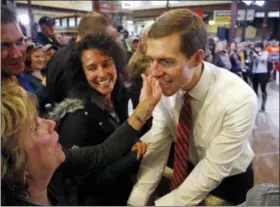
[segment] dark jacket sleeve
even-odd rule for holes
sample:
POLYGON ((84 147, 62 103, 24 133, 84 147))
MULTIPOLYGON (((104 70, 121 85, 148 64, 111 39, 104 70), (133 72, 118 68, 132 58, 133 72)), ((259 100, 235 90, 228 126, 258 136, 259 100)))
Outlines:
MULTIPOLYGON (((116 179, 120 176, 129 171, 134 172, 140 163, 141 162, 137 160, 136 153, 134 152, 130 152, 124 156, 123 157, 112 164, 106 167, 102 170, 98 172, 96 177, 94 173, 94 181, 95 179, 94 185, 96 189, 101 188, 105 186, 106 185, 110 184, 116 179)), ((85 180, 89 179, 91 181, 90 177, 92 176, 90 174, 85 180)), ((90 185, 92 185, 92 182, 90 182, 90 185)))
POLYGON ((63 147, 64 148, 69 149, 73 147, 73 145, 80 146, 82 146, 89 145, 84 143, 87 139, 88 140, 90 136, 93 140, 94 138, 94 129, 89 129, 88 124, 86 118, 86 116, 84 115, 82 110, 78 110, 74 112, 66 114, 65 116, 58 125, 58 127, 56 130, 59 134, 59 142, 63 147))
POLYGON ((104 167, 119 159, 123 154, 129 150, 132 145, 138 141, 137 134, 138 132, 129 125, 128 122, 124 122, 106 141, 99 145, 88 147, 78 148, 67 151, 65 151, 66 156, 66 160, 63 165, 65 175, 68 176, 86 175, 87 173, 95 170, 99 170, 104 167))
POLYGON ((46 70, 46 79, 49 96, 49 101, 53 103, 53 102, 58 103, 62 101, 68 95, 69 89, 69 85, 67 82, 67 74, 66 76, 67 71, 71 70, 72 66, 71 61, 71 57, 72 45, 69 45, 65 47, 60 49, 52 56, 47 65, 46 70))

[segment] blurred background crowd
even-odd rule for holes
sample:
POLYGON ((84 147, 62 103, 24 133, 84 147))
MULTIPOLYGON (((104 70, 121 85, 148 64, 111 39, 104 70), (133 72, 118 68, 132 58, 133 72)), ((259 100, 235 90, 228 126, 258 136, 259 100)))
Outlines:
MULTIPOLYGON (((149 59, 146 55, 147 47, 147 34, 153 23, 162 13, 176 7, 184 7, 192 9, 197 16, 202 19, 208 32, 207 47, 204 53, 204 61, 229 71, 245 81, 256 93, 260 102, 258 110, 262 114, 266 114, 269 102, 274 104, 275 95, 270 96, 271 86, 275 86, 279 94, 279 76, 280 68, 279 45, 279 11, 275 8, 280 1, 211 1, 202 3, 198 1, 160 1, 164 6, 152 1, 126 1, 84 1, 78 6, 78 1, 52 1, 51 5, 47 5, 46 1, 22 1, 6 0, 1 2, 8 7, 2 7, 1 21, 2 27, 1 34, 2 38, 1 53, 1 80, 5 80, 11 77, 17 80, 20 86, 37 97, 38 102, 36 106, 41 117, 47 117, 56 122, 52 127, 60 136, 59 141, 63 148, 70 149, 101 145, 111 138, 124 125, 134 109, 140 104, 140 95, 143 84, 141 74, 150 74, 149 59), (80 8, 75 9, 61 8, 65 3, 80 8), (69 14, 60 16, 56 13, 60 10, 69 14), (127 18, 140 17, 141 21, 127 18), (151 6, 149 15, 145 8, 151 6), (15 25, 9 27, 10 22, 15 25), (92 133, 94 128, 94 140, 92 133), (9 12, 14 11, 16 15, 9 12)), ((70 181, 66 179, 59 185, 72 190, 72 186, 79 187, 78 192, 74 188, 73 205, 126 205, 127 199, 135 181, 140 161, 147 149, 147 145, 142 142, 138 142, 124 150, 121 146, 122 142, 120 138, 108 153, 113 152, 109 160, 111 165, 101 166, 95 174, 81 179, 76 177, 70 181), (123 150, 119 155, 113 147, 118 147, 123 150), (137 152, 137 159, 132 155, 131 150, 137 152)), ((268 180, 272 179, 274 184, 279 184, 279 165, 275 160, 269 160, 263 164, 257 163, 253 168, 271 169, 276 166, 278 171, 264 172, 260 177, 269 174, 268 180)), ((278 150, 277 158, 279 162, 279 145, 270 143, 263 132, 255 136, 270 144, 265 152, 261 150, 263 154, 271 153, 272 149, 278 150)), ((151 128, 153 117, 147 115, 147 121, 142 124, 137 135, 138 139, 151 128)), ((91 167, 83 162, 87 157, 83 159, 74 160, 74 164, 81 164, 84 171, 91 167)), ((4 143, 7 148, 15 143, 4 143)), ((73 192, 69 192, 68 198, 71 198, 73 192)), ((102 160, 95 161, 104 164, 102 160)), ((80 171, 74 166, 74 171, 80 171)), ((266 129, 265 133, 271 131, 266 129)), ((13 173, 12 182, 15 177, 13 173)))

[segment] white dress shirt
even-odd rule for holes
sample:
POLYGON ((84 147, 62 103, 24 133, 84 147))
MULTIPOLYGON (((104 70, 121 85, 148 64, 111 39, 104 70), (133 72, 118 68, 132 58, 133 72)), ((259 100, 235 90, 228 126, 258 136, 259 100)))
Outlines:
MULTIPOLYGON (((194 88, 189 91, 189 94, 192 98, 191 102, 194 123, 193 136, 190 140, 189 160, 195 167, 189 175, 179 187, 171 192, 155 201, 155 205, 160 206, 174 206, 197 205, 204 199, 206 195, 219 185, 224 178, 230 176, 245 172, 247 168, 252 161, 254 154, 249 143, 248 137, 252 132, 257 112, 257 97, 253 90, 240 78, 234 74, 224 69, 219 68, 212 64, 204 62, 204 69, 201 78, 194 88)), ((128 203, 129 205, 142 206, 146 205, 151 195, 156 188, 161 178, 167 162, 172 141, 176 138, 176 131, 181 107, 183 102, 182 97, 185 92, 181 91, 169 97, 162 97, 153 114, 153 124, 152 129, 140 140, 150 143, 148 150, 142 161, 138 175, 138 179, 131 193, 128 203)))

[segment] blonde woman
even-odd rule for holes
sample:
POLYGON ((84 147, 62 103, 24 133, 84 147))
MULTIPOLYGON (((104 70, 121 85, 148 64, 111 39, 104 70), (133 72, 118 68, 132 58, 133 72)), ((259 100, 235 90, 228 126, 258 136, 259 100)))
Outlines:
POLYGON ((133 54, 128 63, 127 68, 127 72, 129 79, 132 84, 130 86, 128 90, 129 98, 130 98, 132 102, 133 108, 135 108, 139 102, 140 91, 142 87, 142 83, 141 76, 142 73, 148 74, 149 73, 148 69, 149 65, 149 60, 145 54, 146 54, 147 44, 147 35, 150 28, 152 24, 149 24, 145 26, 141 32, 139 41, 139 45, 135 52, 133 54))
POLYGON ((117 159, 137 141, 137 133, 145 123, 160 98, 161 94, 158 84, 154 79, 143 76, 143 89, 141 95, 141 100, 134 112, 123 125, 102 144, 97 146, 67 150, 63 150, 58 141, 58 135, 54 130, 55 122, 38 117, 36 110, 36 103, 32 96, 27 93, 18 85, 11 81, 2 83, 1 106, 1 168, 2 172, 1 177, 1 205, 42 205, 46 206, 55 205, 76 205, 71 196, 71 203, 70 198, 66 196, 69 189, 65 182, 66 179, 70 179, 74 176, 84 176, 90 172, 98 173, 97 169, 108 165, 117 159))

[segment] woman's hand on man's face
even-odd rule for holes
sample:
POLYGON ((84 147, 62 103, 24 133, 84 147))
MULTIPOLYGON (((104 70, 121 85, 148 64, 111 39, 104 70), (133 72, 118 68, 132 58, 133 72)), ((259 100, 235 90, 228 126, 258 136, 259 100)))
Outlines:
POLYGON ((143 84, 143 86, 141 90, 140 99, 139 97, 140 102, 146 100, 148 100, 150 104, 151 104, 154 106, 158 103, 161 97, 162 93, 161 89, 157 80, 151 76, 152 75, 147 76, 144 74, 142 74, 143 84))

